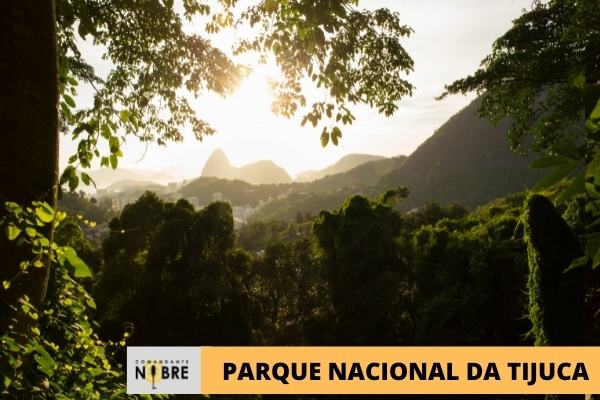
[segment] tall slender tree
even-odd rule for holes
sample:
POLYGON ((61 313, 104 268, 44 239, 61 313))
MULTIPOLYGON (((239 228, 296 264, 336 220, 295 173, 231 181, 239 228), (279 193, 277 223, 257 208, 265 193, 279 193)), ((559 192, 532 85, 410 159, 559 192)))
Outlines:
MULTIPOLYGON (((11 201, 26 205, 33 201, 44 201, 55 206, 57 185, 59 132, 57 53, 55 0, 25 0, 21 1, 4 1, 0 3, 0 47, 3 51, 0 69, 0 146, 2 153, 0 160, 0 180, 1 184, 0 201, 11 201)), ((4 294, 11 300, 26 293, 34 304, 40 304, 43 298, 50 268, 34 268, 17 280, 12 288, 4 294)), ((25 246, 12 246, 3 239, 0 243, 0 281, 13 276, 19 272, 19 262, 28 250, 25 246)))

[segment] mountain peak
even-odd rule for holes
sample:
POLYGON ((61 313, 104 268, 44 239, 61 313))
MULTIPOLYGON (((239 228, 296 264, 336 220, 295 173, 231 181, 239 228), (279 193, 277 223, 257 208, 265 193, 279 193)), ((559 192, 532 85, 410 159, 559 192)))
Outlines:
POLYGON ((235 172, 235 168, 231 164, 227 156, 224 151, 220 149, 216 149, 210 156, 207 161, 202 170, 201 176, 213 177, 217 177, 229 179, 234 179, 235 172))
POLYGON ((226 154, 222 149, 218 148, 216 150, 215 149, 209 158, 210 159, 222 159, 227 160, 228 163, 229 161, 229 160, 226 154))
POLYGON ((284 183, 291 182, 291 177, 283 168, 268 160, 260 160, 250 164, 237 168, 232 166, 227 156, 223 150, 217 149, 211 155, 202 169, 201 177, 214 177, 226 179, 239 179, 254 184, 279 183, 284 183))

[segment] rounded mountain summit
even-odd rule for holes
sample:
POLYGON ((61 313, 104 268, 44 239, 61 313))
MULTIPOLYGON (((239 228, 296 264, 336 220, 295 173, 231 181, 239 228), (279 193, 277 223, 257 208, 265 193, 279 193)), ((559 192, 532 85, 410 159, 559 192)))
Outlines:
POLYGON ((217 149, 211 155, 204 166, 201 175, 203 177, 215 177, 225 179, 236 179, 245 181, 252 184, 285 183, 293 182, 291 176, 281 167, 271 161, 263 160, 248 164, 241 167, 237 167, 233 166, 227 156, 221 149, 217 149))

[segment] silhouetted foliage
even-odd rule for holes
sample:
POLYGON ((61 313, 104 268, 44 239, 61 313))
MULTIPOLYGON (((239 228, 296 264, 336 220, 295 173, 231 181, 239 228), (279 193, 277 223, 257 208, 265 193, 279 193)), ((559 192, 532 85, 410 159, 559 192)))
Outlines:
POLYGON ((335 336, 338 344, 390 344, 410 343, 410 338, 405 327, 411 323, 405 313, 406 303, 410 289, 407 279, 407 267, 400 256, 395 238, 400 232, 400 216, 389 207, 378 203, 373 203, 362 197, 356 196, 351 198, 336 212, 322 212, 315 223, 314 234, 319 247, 336 314, 335 336))
POLYGON ((307 239, 301 239, 289 244, 278 243, 267 247, 263 255, 255 259, 252 268, 252 293, 260 307, 260 320, 262 321, 260 343, 274 345, 321 345, 327 343, 335 343, 331 328, 333 315, 327 284, 323 279, 321 266, 318 262, 307 239))
POLYGON ((415 333, 416 342, 425 345, 448 345, 452 344, 473 345, 496 345, 519 344, 528 329, 528 323, 521 318, 525 311, 525 299, 523 295, 527 274, 525 246, 522 240, 515 232, 520 217, 521 205, 519 200, 507 199, 492 203, 469 215, 437 218, 441 214, 452 214, 453 208, 445 210, 434 204, 430 204, 417 211, 406 216, 408 226, 416 226, 415 221, 423 221, 433 217, 433 224, 424 223, 403 236, 403 240, 410 243, 402 247, 411 249, 416 292, 415 299, 416 320, 415 333))
POLYGON ((583 343, 584 333, 584 311, 586 266, 570 268, 572 261, 584 255, 578 239, 565 222, 556 211, 548 198, 535 194, 527 200, 527 211, 525 215, 525 229, 528 248, 529 266, 530 272, 528 285, 529 293, 529 315, 533 325, 532 330, 536 345, 574 345, 583 343))
POLYGON ((108 200, 98 203, 94 197, 88 198, 77 193, 63 192, 59 199, 58 205, 59 209, 66 211, 71 217, 75 218, 79 215, 88 220, 101 224, 108 221, 112 216, 111 204, 108 200))
POLYGON ((270 245, 278 243, 292 243, 302 239, 306 239, 310 238, 313 222, 310 216, 305 216, 299 213, 294 223, 282 221, 271 221, 267 222, 257 221, 253 221, 240 227, 237 232, 237 239, 239 245, 248 251, 253 252, 258 252, 264 250, 270 245))
POLYGON ((147 193, 135 203, 127 206, 120 218, 111 222, 111 233, 104 243, 105 265, 96 289, 103 331, 110 337, 116 337, 130 321, 134 325, 130 343, 152 345, 242 344, 251 342, 251 316, 248 289, 249 256, 234 247, 233 221, 230 206, 225 203, 213 203, 197 213, 187 201, 181 200, 174 204, 164 203, 151 193, 147 193))

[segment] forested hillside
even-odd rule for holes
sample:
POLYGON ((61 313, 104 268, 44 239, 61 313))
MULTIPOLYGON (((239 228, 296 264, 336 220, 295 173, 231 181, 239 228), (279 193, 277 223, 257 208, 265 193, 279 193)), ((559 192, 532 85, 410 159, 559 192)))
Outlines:
POLYGON ((213 193, 220 193, 222 197, 236 206, 250 205, 251 206, 258 206, 261 200, 265 201, 270 198, 274 198, 285 195, 295 185, 287 184, 271 184, 253 185, 244 181, 238 180, 231 180, 205 177, 201 177, 191 182, 182 188, 178 193, 183 197, 197 197, 201 204, 207 204, 213 201, 213 193))
POLYGON ((410 189, 411 195, 404 206, 406 208, 417 206, 427 201, 437 201, 443 204, 457 203, 472 208, 483 204, 493 199, 512 193, 519 192, 531 186, 542 177, 542 172, 529 169, 528 165, 534 160, 534 156, 525 157, 512 152, 505 137, 511 124, 509 120, 504 120, 495 125, 480 116, 478 110, 483 102, 480 97, 451 118, 444 124, 410 156, 402 166, 393 170, 381 180, 381 186, 403 185, 410 189))

